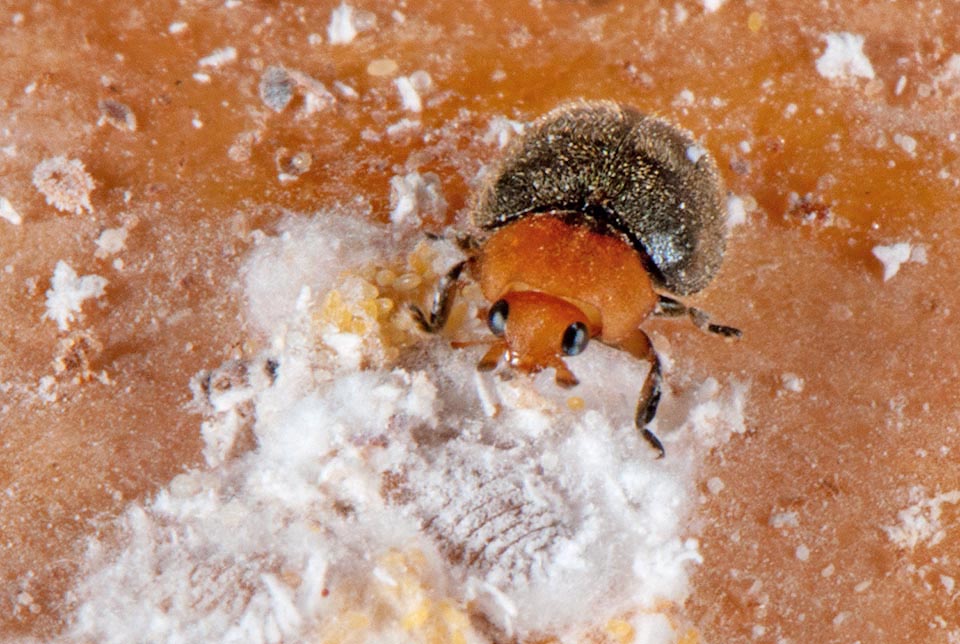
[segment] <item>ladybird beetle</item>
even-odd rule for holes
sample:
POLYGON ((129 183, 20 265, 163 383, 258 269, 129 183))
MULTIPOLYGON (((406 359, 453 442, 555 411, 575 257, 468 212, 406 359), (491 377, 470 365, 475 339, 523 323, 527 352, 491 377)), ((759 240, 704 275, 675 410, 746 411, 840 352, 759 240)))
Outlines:
POLYGON ((721 182, 715 162, 687 133, 666 122, 612 102, 579 102, 560 106, 532 123, 523 136, 515 140, 478 194, 472 209, 473 222, 485 237, 470 242, 471 258, 454 266, 440 282, 429 315, 413 304, 410 309, 423 330, 436 333, 443 327, 464 268, 469 265, 490 305, 486 322, 496 338, 477 366, 481 370, 492 370, 502 359, 526 373, 553 367, 558 385, 570 388, 579 382, 563 360, 582 352, 592 338, 621 349, 652 364, 640 393, 634 422, 661 458, 664 445, 647 426, 654 418, 660 398, 661 364, 641 324, 650 316, 688 316, 701 330, 729 338, 741 337, 739 329, 710 322, 707 314, 668 295, 687 295, 703 289, 718 270, 725 247, 725 221, 721 182))

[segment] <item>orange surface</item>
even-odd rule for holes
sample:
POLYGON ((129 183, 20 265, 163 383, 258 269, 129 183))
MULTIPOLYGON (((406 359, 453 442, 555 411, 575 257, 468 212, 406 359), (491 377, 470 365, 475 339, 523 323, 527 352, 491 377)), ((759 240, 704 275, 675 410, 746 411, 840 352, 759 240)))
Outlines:
POLYGON ((960 488, 957 375, 960 347, 954 316, 960 309, 957 188, 960 79, 948 62, 960 49, 960 22, 953 3, 731 2, 708 14, 700 2, 624 3, 557 0, 357 3, 378 21, 346 46, 326 43, 332 1, 301 7, 275 2, 149 4, 9 2, 0 16, 0 192, 24 218, 20 226, 0 220, 0 580, 0 628, 5 635, 50 637, 69 610, 63 598, 82 555, 83 538, 102 533, 126 502, 152 493, 178 472, 200 462, 199 418, 188 409, 190 377, 250 348, 242 324, 238 267, 256 229, 269 229, 284 207, 303 211, 362 199, 379 220, 389 213, 389 179, 412 170, 438 173, 451 217, 466 204, 479 168, 497 153, 483 138, 493 115, 526 120, 571 97, 612 98, 664 116, 697 133, 716 157, 730 189, 752 206, 748 224, 734 229, 720 276, 694 302, 746 334, 734 348, 673 321, 650 324, 676 361, 665 382, 677 392, 709 375, 749 382, 748 431, 712 454, 703 473, 703 503, 690 521, 705 560, 695 573, 687 615, 706 641, 945 641, 960 634, 954 587, 960 574, 957 506, 946 502, 937 521, 946 538, 900 547, 885 532, 914 501, 960 488), (54 364, 65 336, 42 314, 53 266, 62 258, 81 274, 108 278, 106 296, 84 307, 84 319, 71 327, 88 335, 86 356, 64 356, 73 367, 57 375, 54 364), (311 117, 298 118, 301 98, 280 114, 268 110, 257 93, 260 76, 269 64, 301 71, 330 87, 339 80, 358 92, 311 117), (93 179, 92 214, 59 214, 30 183, 37 162, 60 155, 82 160, 93 179), (862 34, 876 78, 830 82, 814 68, 827 32, 862 34), (368 74, 371 61, 389 58, 404 75, 423 68, 433 80, 417 130, 387 136, 385 129, 406 116, 391 77, 368 74), (886 283, 872 247, 901 241, 925 245, 928 263, 907 263, 886 283), (98 124, 100 100, 126 104, 136 116, 136 129, 98 124), (100 232, 122 226, 129 230, 125 249, 108 259, 94 257, 100 232), (227 45, 237 48, 237 60, 211 69, 197 61, 227 45), (289 170, 309 154, 309 168, 294 182, 279 182, 277 172, 289 170), (37 396, 43 376, 55 376, 55 403, 37 396), (168 26, 181 20, 186 30, 171 35, 168 26))

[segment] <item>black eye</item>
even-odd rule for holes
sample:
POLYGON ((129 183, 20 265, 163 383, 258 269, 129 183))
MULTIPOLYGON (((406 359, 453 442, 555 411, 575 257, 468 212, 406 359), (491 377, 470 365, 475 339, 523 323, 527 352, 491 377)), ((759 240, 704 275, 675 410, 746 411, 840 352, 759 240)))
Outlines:
POLYGON ((582 352, 587 346, 589 339, 589 334, 586 325, 581 322, 576 322, 568 326, 563 335, 561 347, 564 354, 570 356, 574 356, 582 352))
POLYGON ((509 310, 509 306, 506 300, 501 299, 493 304, 488 314, 488 325, 492 333, 498 336, 503 336, 505 332, 505 328, 509 310))

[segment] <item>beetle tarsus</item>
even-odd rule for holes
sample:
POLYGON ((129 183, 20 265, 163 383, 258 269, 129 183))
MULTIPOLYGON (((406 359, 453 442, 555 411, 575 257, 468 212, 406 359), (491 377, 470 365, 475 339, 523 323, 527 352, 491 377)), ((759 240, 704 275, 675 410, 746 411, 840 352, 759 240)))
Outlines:
POLYGON ((409 308, 415 320, 422 330, 429 333, 436 333, 443 329, 449 317, 453 299, 453 293, 458 285, 460 276, 467 262, 464 260, 454 265, 440 281, 437 288, 429 315, 425 313, 418 306, 411 304, 409 308))
POLYGON ((499 341, 488 349, 477 365, 477 370, 483 372, 491 371, 496 368, 500 361, 504 356, 507 350, 506 343, 499 341))
POLYGON ((654 449, 658 451, 657 459, 662 459, 665 455, 665 450, 660 440, 651 430, 644 428, 641 433, 645 439, 654 449))
POLYGON ((717 324, 710 322, 710 314, 700 309, 688 306, 673 298, 660 294, 654 315, 661 317, 668 317, 672 318, 686 316, 690 318, 694 325, 702 331, 728 338, 742 338, 742 331, 735 327, 717 324))
POLYGON ((635 416, 635 424, 649 444, 658 452, 657 458, 663 458, 665 450, 661 442, 657 437, 648 427, 656 415, 661 396, 662 373, 660 360, 649 338, 642 329, 638 329, 621 347, 637 358, 648 362, 650 366, 640 393, 635 416))

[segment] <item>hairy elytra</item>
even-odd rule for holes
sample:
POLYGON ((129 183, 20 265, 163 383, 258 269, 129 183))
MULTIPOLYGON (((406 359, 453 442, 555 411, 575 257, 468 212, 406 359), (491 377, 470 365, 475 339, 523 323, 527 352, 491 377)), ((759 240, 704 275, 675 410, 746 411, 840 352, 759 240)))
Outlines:
POLYGON ((555 109, 533 122, 508 150, 479 194, 473 215, 476 226, 491 230, 531 213, 551 211, 576 211, 614 229, 649 259, 656 286, 678 295, 689 295, 704 288, 719 269, 725 246, 725 215, 722 184, 713 158, 687 133, 662 120, 612 102, 576 102, 555 109))

